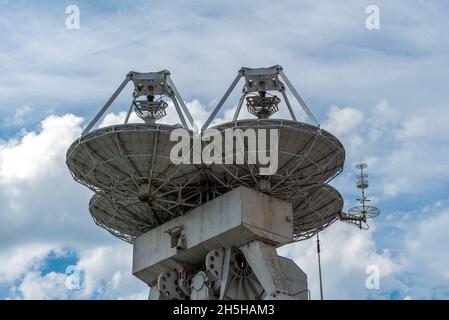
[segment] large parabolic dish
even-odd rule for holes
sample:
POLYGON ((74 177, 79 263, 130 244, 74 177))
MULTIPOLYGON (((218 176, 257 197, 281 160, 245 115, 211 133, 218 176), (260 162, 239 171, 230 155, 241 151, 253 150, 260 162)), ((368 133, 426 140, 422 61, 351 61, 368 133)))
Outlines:
MULTIPOLYGON (((229 177, 234 177, 233 185, 244 185, 269 194, 284 200, 289 200, 306 197, 313 193, 314 189, 326 183, 342 171, 345 153, 342 144, 330 133, 315 126, 297 121, 273 119, 253 119, 251 120, 240 120, 219 125, 213 128, 223 132, 228 129, 241 129, 243 133, 248 129, 276 130, 278 134, 278 168, 275 174, 269 175, 260 175, 258 166, 251 164, 214 164, 210 166, 216 185, 222 183, 229 177)), ((248 141, 246 139, 244 149, 248 149, 247 145, 248 141)), ((266 150, 258 150, 264 152, 266 150)))
MULTIPOLYGON (((75 141, 69 149, 67 156, 67 163, 75 179, 88 187, 98 194, 102 194, 114 203, 114 207, 120 208, 129 207, 132 212, 137 210, 135 219, 146 226, 146 229, 157 226, 203 202, 199 187, 202 180, 202 171, 200 166, 180 164, 175 164, 170 161, 170 151, 175 143, 169 140, 170 132, 179 127, 159 124, 128 124, 107 127, 96 130, 75 141)), ((133 227, 134 220, 125 214, 125 220, 133 227)), ((124 217, 115 215, 118 221, 124 217)))
POLYGON ((285 87, 277 76, 285 77, 279 65, 271 68, 254 69, 242 68, 233 84, 205 124, 205 130, 219 110, 240 78, 245 76, 246 86, 233 121, 212 127, 222 133, 228 129, 276 129, 279 133, 278 156, 278 169, 275 174, 268 176, 259 175, 256 165, 250 164, 211 164, 173 163, 169 153, 177 142, 170 140, 170 132, 183 127, 192 137, 194 124, 191 116, 166 70, 154 73, 144 73, 130 72, 123 83, 84 131, 81 137, 72 144, 67 153, 67 164, 75 180, 93 190, 95 194, 90 201, 89 209, 95 222, 119 238, 129 242, 144 233, 216 197, 242 185, 287 201, 292 204, 294 216, 294 230, 297 241, 308 238, 337 220, 343 207, 343 201, 339 192, 326 184, 340 173, 343 167, 345 154, 342 144, 330 133, 320 128, 314 116, 304 104, 303 108, 314 124, 297 122, 285 92, 285 87), (91 130, 129 80, 134 83, 135 88, 131 105, 124 123, 97 129, 91 130), (266 97, 259 86, 263 79, 263 89, 280 91, 292 115, 292 121, 268 118, 277 111, 278 97, 266 97), (180 126, 156 123, 165 113, 166 103, 164 98, 171 99, 181 122, 180 126), (238 114, 245 98, 250 112, 256 115, 258 119, 238 120, 238 114), (133 109, 145 123, 128 123, 129 115, 133 109))
MULTIPOLYGON (((115 236, 128 242, 132 242, 133 239, 152 229, 156 226, 151 217, 148 205, 142 202, 126 203, 117 202, 104 195, 96 194, 91 199, 89 205, 89 209, 96 224, 105 229, 115 236)), ((308 199, 297 199, 293 201, 293 216, 294 232, 296 240, 303 240, 309 238, 319 231, 327 227, 338 219, 343 207, 343 200, 339 192, 334 188, 328 185, 318 188, 308 199)))
POLYGON ((260 176, 252 166, 247 164, 238 165, 214 164, 207 166, 188 164, 173 164, 170 159, 170 150, 176 142, 170 141, 170 131, 179 127, 159 124, 136 124, 118 125, 97 129, 74 142, 68 151, 67 162, 76 180, 90 188, 98 194, 91 199, 90 210, 96 222, 119 237, 128 241, 137 236, 217 196, 242 185, 264 192, 292 203, 294 207, 295 222, 298 226, 297 237, 328 223, 320 218, 315 224, 309 220, 330 215, 336 218, 342 207, 341 198, 336 189, 321 186, 341 171, 345 152, 337 139, 327 132, 311 125, 287 120, 267 119, 265 120, 244 120, 215 127, 221 131, 233 126, 244 130, 248 128, 275 128, 279 130, 279 168, 274 176, 260 176), (261 180, 269 182, 269 188, 265 185, 263 191, 260 186, 261 180), (323 202, 319 194, 326 194, 330 198, 323 202), (323 204, 331 201, 334 205, 331 210, 323 204), (305 208, 313 208, 314 212, 306 214, 305 208))

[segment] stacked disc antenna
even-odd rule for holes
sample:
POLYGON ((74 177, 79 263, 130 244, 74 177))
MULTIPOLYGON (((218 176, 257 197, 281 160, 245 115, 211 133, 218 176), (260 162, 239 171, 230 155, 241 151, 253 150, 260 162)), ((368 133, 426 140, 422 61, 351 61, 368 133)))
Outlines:
POLYGON ((371 200, 368 199, 364 191, 369 187, 368 175, 363 171, 369 166, 364 163, 360 163, 355 165, 356 170, 357 168, 361 172, 356 175, 357 180, 356 183, 356 187, 361 190, 361 196, 358 200, 360 205, 350 208, 347 213, 342 213, 341 218, 342 221, 345 221, 355 225, 361 229, 368 229, 369 227, 367 220, 368 219, 376 217, 380 214, 380 210, 376 207, 368 205, 371 200))

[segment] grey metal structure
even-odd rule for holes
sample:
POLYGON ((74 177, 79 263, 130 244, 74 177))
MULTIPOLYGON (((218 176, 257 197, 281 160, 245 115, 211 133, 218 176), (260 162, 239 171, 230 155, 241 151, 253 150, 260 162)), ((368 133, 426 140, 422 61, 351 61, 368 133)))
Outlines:
POLYGON ((293 120, 297 122, 297 120, 289 100, 286 94, 286 86, 281 82, 280 78, 283 80, 302 108, 309 118, 314 124, 319 126, 319 122, 289 80, 283 71, 283 68, 279 65, 266 68, 252 68, 242 67, 228 89, 215 108, 203 126, 202 130, 205 131, 222 107, 242 77, 245 79, 245 85, 242 91, 242 95, 237 106, 233 119, 233 122, 237 120, 241 110, 244 100, 248 96, 257 92, 260 98, 265 98, 259 93, 270 91, 277 91, 281 93, 283 97, 293 120))
POLYGON ((278 156, 278 169, 276 173, 268 176, 259 174, 259 164, 210 164, 212 182, 229 190, 238 186, 243 185, 292 203, 296 223, 295 235, 298 240, 308 238, 316 232, 336 220, 343 206, 343 202, 339 192, 326 184, 342 171, 344 160, 344 149, 341 143, 332 135, 326 131, 309 124, 289 120, 271 119, 253 119, 249 120, 240 120, 218 125, 213 128, 223 132, 230 128, 240 129, 244 132, 248 129, 276 129, 279 135, 278 156), (315 208, 321 214, 308 215, 305 208, 315 208), (328 217, 329 221, 320 219, 322 215, 328 217), (326 199, 322 196, 326 195, 326 199))
POLYGON ((73 143, 67 154, 67 163, 75 180, 88 187, 96 194, 90 203, 90 210, 96 222, 120 238, 130 242, 138 235, 175 217, 203 202, 203 194, 198 192, 202 179, 202 171, 199 167, 180 164, 176 165, 171 162, 169 157, 170 151, 175 143, 169 140, 170 131, 179 127, 170 125, 144 123, 136 124, 116 125, 98 129, 82 137, 73 143), (109 205, 107 212, 102 210, 105 202, 109 205))
POLYGON ((241 186, 196 208, 189 212, 149 231, 136 239, 134 245, 133 274, 150 285, 150 299, 189 299, 194 298, 213 299, 273 299, 277 298, 304 299, 308 298, 307 278, 300 268, 286 258, 278 257, 275 248, 294 241, 292 211, 291 204, 272 197, 241 186))
POLYGON ((309 238, 332 223, 339 219, 343 205, 343 201, 339 192, 327 185, 330 181, 342 171, 345 157, 344 147, 337 138, 325 130, 321 129, 317 119, 285 74, 280 64, 266 68, 252 68, 242 67, 228 89, 220 100, 201 130, 206 131, 241 79, 245 80, 232 122, 217 125, 212 128, 223 132, 231 127, 244 131, 248 129, 276 129, 279 133, 279 141, 278 156, 279 168, 275 174, 267 177, 258 174, 259 166, 247 164, 230 166, 225 164, 214 164, 210 166, 215 181, 232 189, 233 185, 244 185, 292 203, 297 227, 295 231, 295 240, 301 240, 309 238), (287 87, 313 124, 298 122, 291 104, 286 93, 287 87), (278 111, 281 99, 274 94, 280 93, 288 110, 292 120, 275 119, 269 118, 278 111), (245 99, 249 113, 254 115, 257 119, 238 120, 245 99), (305 208, 311 207, 320 208, 312 214, 307 214, 305 208))
POLYGON ((120 85, 108 100, 83 131, 82 136, 87 135, 90 131, 101 118, 130 81, 133 82, 135 88, 133 94, 133 99, 129 108, 124 124, 127 124, 131 113, 134 107, 139 116, 148 122, 154 122, 149 119, 155 120, 166 114, 162 111, 167 107, 162 97, 167 97, 172 100, 183 127, 187 128, 188 126, 183 114, 184 113, 187 117, 191 126, 194 126, 193 118, 188 111, 186 106, 171 78, 169 70, 163 70, 158 72, 139 73, 131 70, 120 85), (152 116, 146 116, 145 113, 148 112, 156 114, 152 116), (154 101, 154 96, 160 96, 160 100, 154 101), (142 97, 146 97, 147 101, 138 99, 142 97))
POLYGON ((369 188, 368 175, 363 171, 369 166, 365 163, 359 163, 355 165, 355 168, 360 170, 360 173, 356 175, 357 180, 356 187, 361 190, 361 196, 358 200, 361 205, 350 208, 347 213, 341 212, 340 217, 341 220, 347 222, 356 226, 360 229, 364 229, 365 230, 370 229, 366 219, 375 218, 380 214, 380 210, 376 207, 367 205, 367 201, 368 202, 372 201, 367 198, 365 194, 365 189, 369 188))
POLYGON ((320 128, 317 120, 283 72, 281 66, 260 69, 241 68, 236 78, 214 110, 202 129, 206 130, 241 78, 246 79, 233 121, 212 127, 222 134, 229 129, 275 129, 279 134, 278 156, 279 167, 275 175, 265 176, 258 174, 259 164, 221 164, 173 163, 170 159, 170 151, 176 142, 170 140, 170 132, 183 127, 191 138, 194 134, 193 119, 167 71, 144 73, 130 72, 122 83, 67 152, 67 164, 74 179, 95 192, 89 203, 89 209, 95 222, 118 238, 134 244, 133 274, 151 287, 149 299, 308 299, 307 276, 290 260, 276 255, 276 248, 291 242, 308 239, 342 217, 343 200, 339 192, 327 183, 342 171, 345 155, 343 145, 330 133, 320 128), (92 130, 129 81, 134 83, 134 90, 131 104, 124 123, 92 130), (286 93, 286 87, 290 90, 313 124, 298 122, 286 93), (156 123, 169 111, 167 99, 171 100, 182 124, 171 125, 156 123), (281 105, 284 101, 293 120, 272 119, 281 105), (237 120, 244 101, 249 110, 257 119, 237 120), (128 123, 133 110, 145 123, 128 123), (280 92, 282 99, 272 93, 280 92))

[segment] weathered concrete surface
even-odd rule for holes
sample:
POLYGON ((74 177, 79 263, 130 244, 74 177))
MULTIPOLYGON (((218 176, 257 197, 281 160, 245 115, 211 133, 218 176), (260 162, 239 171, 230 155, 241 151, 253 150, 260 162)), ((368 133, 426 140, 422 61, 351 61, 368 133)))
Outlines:
POLYGON ((293 217, 291 205, 288 203, 273 197, 242 186, 231 191, 205 204, 194 209, 187 213, 143 234, 135 240, 133 256, 133 274, 140 279, 148 283, 156 280, 158 275, 165 270, 174 268, 183 262, 194 263, 201 262, 210 250, 223 247, 238 247, 247 242, 256 239, 269 242, 279 246, 291 242, 293 238, 293 217), (172 237, 167 231, 177 227, 181 228, 181 234, 185 236, 185 248, 179 252, 172 245, 172 237))

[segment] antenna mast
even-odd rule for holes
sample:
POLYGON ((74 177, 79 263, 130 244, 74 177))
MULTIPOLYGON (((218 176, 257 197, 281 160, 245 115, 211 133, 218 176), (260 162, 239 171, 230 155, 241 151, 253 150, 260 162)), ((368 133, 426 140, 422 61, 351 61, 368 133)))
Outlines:
POLYGON ((347 213, 341 213, 340 219, 355 225, 361 229, 367 230, 369 227, 367 223, 367 219, 376 217, 380 214, 380 210, 376 207, 367 205, 367 202, 371 202, 365 195, 365 191, 369 186, 368 175, 363 170, 369 166, 365 163, 360 163, 355 165, 355 168, 360 170, 360 173, 356 175, 357 180, 356 187, 361 190, 361 198, 357 199, 361 205, 350 208, 347 213))
POLYGON ((320 254, 320 245, 319 232, 317 232, 317 253, 318 261, 319 275, 320 293, 320 297, 322 301, 323 299, 323 294, 322 277, 321 265, 320 254))

